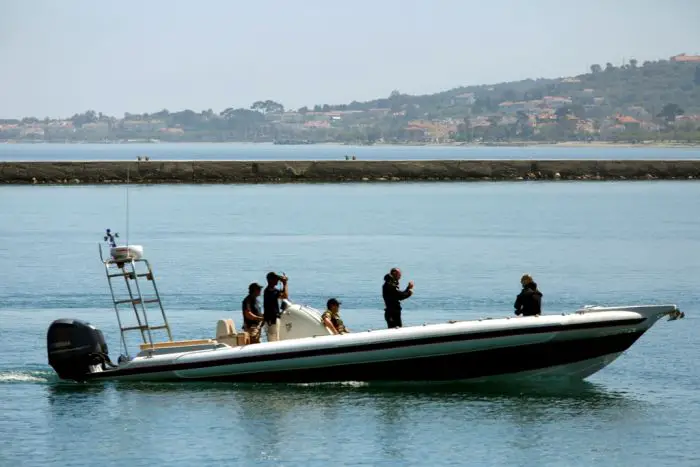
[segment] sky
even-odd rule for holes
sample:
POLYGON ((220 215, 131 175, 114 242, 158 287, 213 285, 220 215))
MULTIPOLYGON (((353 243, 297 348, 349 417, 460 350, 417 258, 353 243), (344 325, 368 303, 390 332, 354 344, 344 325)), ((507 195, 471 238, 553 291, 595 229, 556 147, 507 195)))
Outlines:
POLYGON ((120 117, 125 113, 213 109, 216 113, 228 107, 249 107, 254 101, 272 99, 288 108, 369 100, 387 96, 395 89, 408 94, 434 93, 464 85, 487 84, 528 78, 568 76, 588 72, 591 63, 619 65, 632 57, 639 61, 665 59, 680 53, 700 53, 700 0, 476 0, 323 0, 134 0, 106 1, 84 0, 0 0, 0 118, 42 117, 59 118, 90 110, 120 117))

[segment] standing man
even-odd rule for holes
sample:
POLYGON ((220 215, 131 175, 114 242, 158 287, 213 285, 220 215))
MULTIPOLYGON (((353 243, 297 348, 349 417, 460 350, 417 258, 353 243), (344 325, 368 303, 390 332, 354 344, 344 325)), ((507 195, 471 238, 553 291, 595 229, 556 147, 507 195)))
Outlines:
POLYGON ((382 293, 385 304, 385 312, 384 316, 389 328, 402 327, 401 311, 402 309, 400 302, 412 295, 414 285, 413 281, 409 281, 407 288, 402 291, 399 288, 399 282, 401 278, 401 271, 397 268, 392 268, 389 273, 384 276, 384 283, 382 289, 382 293))
POLYGON ((274 272, 269 272, 266 277, 267 281, 267 286, 264 291, 263 306, 264 310, 263 319, 266 326, 267 336, 268 342, 279 341, 279 326, 280 308, 278 300, 288 298, 288 292, 287 277, 278 275, 274 272), (276 288, 277 284, 281 281, 284 287, 281 290, 276 288))
POLYGON ((242 300, 242 310, 244 326, 243 327, 243 331, 248 333, 250 337, 250 343, 260 343, 260 335, 261 321, 264 319, 256 298, 260 296, 262 289, 262 285, 255 283, 251 283, 249 286, 249 294, 242 300))

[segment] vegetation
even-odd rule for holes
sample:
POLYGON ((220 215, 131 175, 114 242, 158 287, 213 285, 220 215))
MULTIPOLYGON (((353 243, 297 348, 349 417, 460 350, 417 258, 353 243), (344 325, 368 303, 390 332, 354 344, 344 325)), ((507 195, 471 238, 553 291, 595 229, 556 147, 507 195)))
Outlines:
POLYGON ((700 64, 662 60, 639 64, 633 59, 623 66, 593 64, 588 73, 572 77, 551 79, 534 79, 490 85, 460 87, 430 95, 410 95, 395 91, 385 98, 346 104, 319 104, 290 111, 280 103, 270 100, 255 101, 249 108, 226 108, 217 114, 212 110, 171 112, 165 109, 149 114, 126 114, 120 119, 91 110, 60 121, 30 117, 19 120, 0 120, 0 139, 67 141, 127 140, 152 138, 165 141, 324 141, 374 143, 378 141, 391 142, 477 141, 486 142, 527 141, 603 140, 622 141, 665 140, 700 142, 700 120, 689 116, 700 113, 700 64), (509 105, 514 102, 517 110, 511 112, 509 105), (551 97, 560 98, 558 103, 547 99, 551 97))

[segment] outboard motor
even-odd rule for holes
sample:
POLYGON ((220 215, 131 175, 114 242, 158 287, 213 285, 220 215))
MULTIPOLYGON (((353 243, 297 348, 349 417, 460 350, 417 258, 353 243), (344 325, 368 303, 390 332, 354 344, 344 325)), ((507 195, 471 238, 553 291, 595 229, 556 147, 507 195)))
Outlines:
POLYGON ((108 348, 102 332, 87 322, 76 319, 59 319, 50 324, 47 334, 47 346, 49 363, 61 379, 79 381, 84 381, 87 374, 106 370, 107 366, 114 367, 108 356, 108 348))

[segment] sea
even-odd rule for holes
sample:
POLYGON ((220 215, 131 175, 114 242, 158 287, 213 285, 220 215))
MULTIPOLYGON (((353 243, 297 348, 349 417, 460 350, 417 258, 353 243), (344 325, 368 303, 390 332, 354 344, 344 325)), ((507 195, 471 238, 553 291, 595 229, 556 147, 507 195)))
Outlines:
MULTIPOLYGON (((0 466, 181 466, 204 465, 326 466, 331 465, 406 466, 443 465, 508 466, 700 466, 700 363, 700 270, 700 182, 685 181, 562 181, 256 185, 0 186, 0 466), (119 233, 121 241, 141 245, 150 259, 175 340, 214 337, 217 319, 231 318, 241 326, 240 304, 251 281, 263 282, 268 270, 287 274, 292 300, 322 309, 330 296, 342 301, 341 314, 351 331, 384 328, 381 280, 390 267, 401 267, 404 281, 415 281, 415 295, 404 302, 404 326, 475 318, 511 316, 521 274, 530 272, 542 291, 545 314, 570 312, 588 304, 677 304, 687 315, 682 321, 660 321, 616 361, 584 382, 523 385, 446 384, 329 384, 131 383, 101 382, 81 384, 58 381, 46 358, 46 330, 58 317, 88 320, 104 332, 113 360, 123 351, 100 252, 106 228, 119 233)), ((75 159, 134 158, 143 148, 128 152, 129 145, 103 145, 105 153, 82 151, 79 145, 7 145, 1 145, 0 160, 27 157, 44 160, 75 159)), ((364 148, 363 158, 389 158, 373 151, 403 151, 403 157, 427 158, 447 149, 364 148)), ((276 147, 269 158, 321 158, 321 147, 276 147)), ((252 157, 265 149, 237 152, 201 149, 212 158, 252 157)), ((506 157, 524 149, 483 148, 479 158, 506 157)), ((186 157, 186 150, 156 143, 148 147, 172 147, 166 157, 186 157)), ((685 150, 665 150, 669 158, 684 158, 685 150)), ((629 153, 598 149, 614 159, 629 153)), ((641 158, 647 149, 640 149, 629 158, 641 158)))
POLYGON ((643 159, 647 160, 662 159, 700 159, 700 146, 695 146, 613 145, 579 144, 575 145, 551 144, 520 146, 445 145, 362 145, 324 144, 277 145, 272 143, 85 143, 60 144, 53 143, 0 143, 0 161, 83 161, 134 160, 146 157, 153 161, 176 160, 338 160, 355 157, 359 160, 423 160, 536 159, 540 160, 555 159, 643 159))

